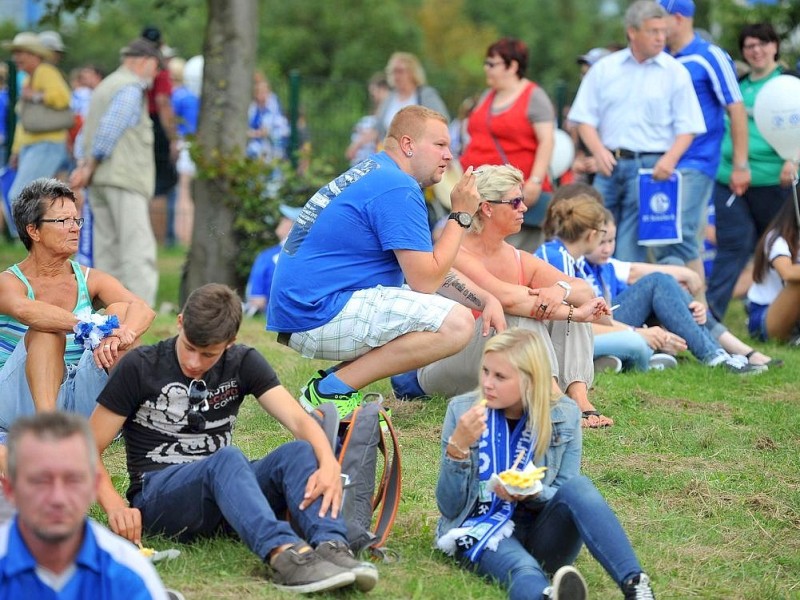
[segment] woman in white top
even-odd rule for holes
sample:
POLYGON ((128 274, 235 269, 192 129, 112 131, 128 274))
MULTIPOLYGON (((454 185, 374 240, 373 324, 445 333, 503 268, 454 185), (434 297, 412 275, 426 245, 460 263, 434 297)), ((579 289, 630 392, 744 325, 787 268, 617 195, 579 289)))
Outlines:
POLYGON ((762 340, 773 339, 783 341, 788 341, 790 345, 800 345, 800 263, 800 226, 793 198, 791 194, 772 221, 756 247, 754 259, 754 282, 748 292, 749 331, 752 336, 762 340))

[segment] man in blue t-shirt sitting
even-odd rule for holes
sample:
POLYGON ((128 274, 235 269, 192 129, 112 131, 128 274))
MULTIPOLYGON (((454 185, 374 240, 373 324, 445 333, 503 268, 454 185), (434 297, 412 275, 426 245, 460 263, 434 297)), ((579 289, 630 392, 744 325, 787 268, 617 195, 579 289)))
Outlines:
POLYGON ((279 243, 260 252, 254 260, 245 290, 245 313, 249 316, 265 311, 268 303, 276 264, 286 239, 301 210, 297 207, 292 207, 281 203, 279 209, 281 217, 275 230, 275 234, 278 239, 279 243))
POLYGON ((327 401, 336 402, 342 416, 352 411, 362 400, 359 389, 377 380, 417 368, 460 351, 470 340, 475 323, 470 308, 484 312, 486 334, 491 326, 505 327, 499 302, 450 269, 480 199, 472 169, 468 169, 451 193, 452 212, 437 242, 432 245, 422 188, 438 183, 452 158, 447 120, 437 112, 417 105, 401 109, 393 120, 384 143, 385 150, 358 163, 316 192, 304 206, 285 244, 276 268, 268 310, 267 329, 279 332, 278 339, 306 357, 340 361, 339 365, 312 378, 300 399, 307 409, 327 401))

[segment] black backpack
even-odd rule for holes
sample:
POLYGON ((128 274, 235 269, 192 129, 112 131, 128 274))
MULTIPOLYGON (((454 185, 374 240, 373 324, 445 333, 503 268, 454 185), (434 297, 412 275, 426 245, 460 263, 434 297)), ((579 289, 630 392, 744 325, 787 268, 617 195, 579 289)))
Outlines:
POLYGON ((343 515, 347 525, 347 538, 353 552, 367 551, 375 557, 385 560, 389 557, 385 545, 394 522, 399 504, 401 489, 401 457, 397 436, 391 424, 390 416, 382 407, 382 397, 378 394, 368 394, 364 403, 340 421, 335 404, 326 403, 316 408, 312 415, 319 421, 330 441, 340 465, 344 482, 343 515), (379 453, 382 458, 382 469, 378 471, 379 453), (378 396, 379 400, 367 401, 370 395, 378 396), (387 430, 385 436, 381 420, 382 415, 387 430), (391 448, 387 447, 387 436, 390 440, 391 448))

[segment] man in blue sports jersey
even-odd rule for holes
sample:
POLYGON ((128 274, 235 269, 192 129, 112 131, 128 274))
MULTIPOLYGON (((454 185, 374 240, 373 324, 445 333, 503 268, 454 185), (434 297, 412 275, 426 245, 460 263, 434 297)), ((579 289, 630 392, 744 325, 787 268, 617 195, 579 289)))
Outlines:
POLYGON ((699 253, 698 232, 701 228, 704 209, 712 195, 715 178, 720 159, 720 148, 725 129, 724 119, 726 112, 730 120, 734 152, 734 166, 730 186, 734 194, 741 195, 748 189, 751 177, 748 162, 748 139, 747 118, 733 60, 725 50, 707 41, 694 31, 693 22, 695 7, 693 0, 657 0, 667 12, 667 43, 669 52, 688 69, 705 121, 706 133, 697 135, 676 166, 682 176, 682 225, 683 239, 681 243, 655 248, 655 255, 659 262, 684 263, 703 277, 704 273, 699 253))
POLYGON ((11 428, 8 438, 8 472, 2 483, 6 495, 17 508, 16 516, 0 527, 0 600, 43 598, 115 600, 163 600, 183 597, 178 594, 168 595, 154 567, 134 546, 87 517, 87 512, 96 496, 98 482, 96 445, 86 422, 82 416, 60 412, 54 412, 19 418, 11 428))

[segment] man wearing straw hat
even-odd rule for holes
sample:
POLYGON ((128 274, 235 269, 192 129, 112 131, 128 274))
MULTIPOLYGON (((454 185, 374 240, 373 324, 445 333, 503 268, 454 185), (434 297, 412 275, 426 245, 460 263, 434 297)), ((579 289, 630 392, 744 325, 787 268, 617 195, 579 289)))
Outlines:
MULTIPOLYGON (((16 35, 12 41, 4 43, 4 47, 10 49, 17 68, 27 74, 19 98, 18 111, 23 110, 26 104, 40 104, 55 110, 69 109, 71 95, 69 87, 58 69, 49 62, 53 60, 53 53, 42 43, 37 34, 30 32, 23 32, 16 35)), ((24 129, 21 118, 17 126, 9 160, 9 164, 17 169, 17 174, 8 196, 13 201, 25 185, 36 179, 43 177, 52 178, 67 158, 66 143, 68 126, 56 130, 34 132, 24 129)))

